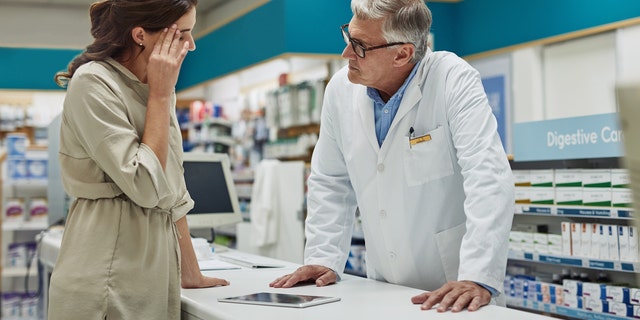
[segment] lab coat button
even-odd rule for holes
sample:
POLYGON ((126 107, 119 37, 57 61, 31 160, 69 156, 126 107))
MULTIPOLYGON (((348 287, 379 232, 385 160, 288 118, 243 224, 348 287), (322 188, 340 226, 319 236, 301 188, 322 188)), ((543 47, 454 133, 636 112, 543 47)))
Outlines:
POLYGON ((381 218, 386 218, 387 214, 385 210, 380 210, 380 214, 381 218))
POLYGON ((379 172, 385 171, 384 170, 384 164, 378 164, 377 169, 379 172))
POLYGON ((391 252, 389 253, 389 257, 391 260, 395 260, 396 256, 397 255, 393 252, 391 252))

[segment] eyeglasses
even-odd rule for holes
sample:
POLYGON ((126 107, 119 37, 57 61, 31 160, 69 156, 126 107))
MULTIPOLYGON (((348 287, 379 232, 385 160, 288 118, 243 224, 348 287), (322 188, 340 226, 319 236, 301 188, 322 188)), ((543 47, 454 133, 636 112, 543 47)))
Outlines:
POLYGON ((408 44, 412 44, 407 42, 395 42, 389 43, 382 45, 370 47, 366 47, 361 43, 357 40, 351 38, 349 31, 348 33, 348 28, 349 24, 343 24, 341 28, 342 35, 344 40, 347 45, 351 44, 352 49, 357 56, 361 58, 365 58, 366 51, 369 51, 389 47, 397 45, 408 44))

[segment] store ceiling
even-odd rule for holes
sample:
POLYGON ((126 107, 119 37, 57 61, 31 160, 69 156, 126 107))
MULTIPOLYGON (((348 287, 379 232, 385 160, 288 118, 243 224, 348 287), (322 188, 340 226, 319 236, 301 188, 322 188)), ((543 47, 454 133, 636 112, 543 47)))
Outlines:
MULTIPOLYGON (((0 0, 0 5, 5 4, 13 4, 23 6, 41 6, 62 7, 60 8, 69 7, 80 7, 87 8, 98 0, 0 0)), ((205 13, 218 7, 223 4, 233 0, 200 0, 197 6, 199 13, 205 13)))

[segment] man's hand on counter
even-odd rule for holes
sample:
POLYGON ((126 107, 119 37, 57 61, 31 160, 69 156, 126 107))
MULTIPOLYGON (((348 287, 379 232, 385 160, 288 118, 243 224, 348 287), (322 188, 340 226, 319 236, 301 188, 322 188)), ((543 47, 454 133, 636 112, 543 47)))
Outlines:
POLYGON ((435 291, 427 292, 411 298, 413 304, 422 304, 420 309, 428 310, 438 304, 437 311, 444 312, 450 309, 453 312, 458 312, 466 308, 470 311, 474 311, 485 305, 489 304, 491 299, 491 295, 489 291, 476 283, 469 281, 450 281, 435 291))
POLYGON ((332 269, 318 265, 306 265, 299 268, 294 272, 278 278, 269 284, 270 287, 279 288, 288 288, 302 282, 311 282, 315 281, 315 284, 320 287, 335 283, 337 280, 337 275, 332 269))

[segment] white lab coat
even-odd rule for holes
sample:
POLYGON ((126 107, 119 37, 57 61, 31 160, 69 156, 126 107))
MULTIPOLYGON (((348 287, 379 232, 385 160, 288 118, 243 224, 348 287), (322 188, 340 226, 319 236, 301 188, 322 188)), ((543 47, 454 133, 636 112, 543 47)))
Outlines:
POLYGON ((478 72, 453 53, 429 51, 406 89, 403 99, 386 138, 380 148, 376 140, 373 103, 366 93, 366 87, 349 82, 346 67, 338 71, 328 84, 323 105, 320 135, 313 154, 309 187, 306 233, 305 263, 326 265, 341 275, 348 255, 356 206, 360 209, 366 246, 367 276, 375 279, 426 290, 434 290, 450 280, 470 280, 486 284, 502 292, 508 252, 508 236, 514 212, 514 183, 511 171, 497 132, 497 124, 485 95, 478 72), (432 140, 409 146, 409 131, 412 126, 416 137, 429 133, 432 140))

